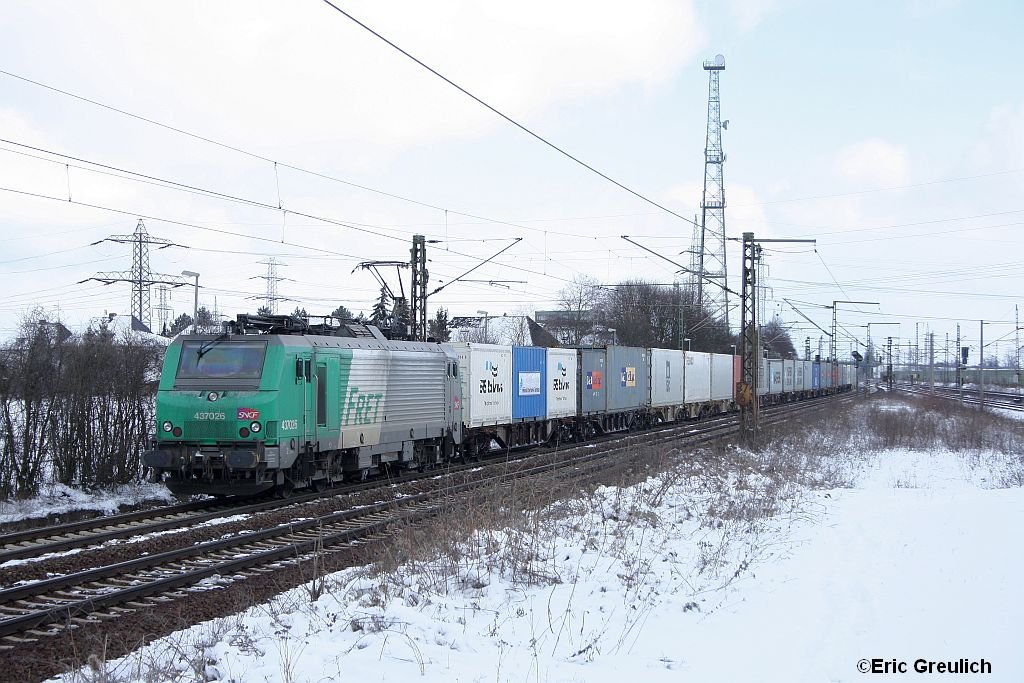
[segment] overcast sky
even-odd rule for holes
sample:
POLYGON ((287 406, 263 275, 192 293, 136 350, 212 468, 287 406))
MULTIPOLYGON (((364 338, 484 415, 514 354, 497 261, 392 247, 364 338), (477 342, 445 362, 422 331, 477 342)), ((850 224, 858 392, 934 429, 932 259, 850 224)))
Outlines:
MULTIPOLYGON (((558 291, 579 273, 610 283, 637 276, 670 284, 674 267, 621 240, 626 234, 673 259, 689 248, 693 228, 561 156, 462 94, 322 2, 6 2, 0 20, 0 219, 0 336, 9 336, 27 311, 38 304, 76 331, 104 312, 130 313, 130 285, 77 284, 100 271, 129 271, 131 246, 96 240, 132 232, 141 215, 150 234, 183 246, 151 252, 154 273, 200 272, 200 302, 229 317, 259 307, 270 255, 280 259, 279 309, 327 313, 340 304, 368 314, 379 289, 369 272, 351 272, 362 259, 407 260, 412 233, 441 241, 428 247, 431 290, 521 237, 523 241, 469 277, 480 280, 523 280, 506 288, 460 281, 430 299, 457 314, 497 314, 557 308, 558 291), (241 198, 249 204, 130 179, 95 163, 241 198), (205 142, 22 80, 28 79, 221 143, 205 142)), ((777 0, 597 2, 377 2, 338 0, 338 5, 469 91, 596 168, 685 217, 699 212, 709 82, 701 61, 722 52, 727 62, 721 81, 728 235, 816 239, 818 248, 786 244, 765 250, 770 279, 768 311, 782 314, 798 347, 821 336, 784 298, 828 329, 833 299, 877 301, 879 306, 839 305, 839 323, 863 341, 870 321, 872 337, 914 338, 916 326, 936 332, 939 350, 961 320, 967 344, 977 345, 979 319, 998 321, 984 332, 1001 357, 1013 349, 1014 313, 1024 281, 1020 228, 1024 221, 1024 94, 1021 3, 941 1, 830 3, 777 0)), ((174 314, 191 313, 193 290, 184 286, 169 295, 174 314)), ((730 279, 739 280, 740 250, 731 246, 730 279)))

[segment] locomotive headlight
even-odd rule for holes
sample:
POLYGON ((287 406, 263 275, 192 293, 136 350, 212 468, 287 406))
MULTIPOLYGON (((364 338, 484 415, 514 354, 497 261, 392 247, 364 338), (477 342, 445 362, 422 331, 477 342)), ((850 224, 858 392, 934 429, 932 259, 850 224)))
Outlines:
POLYGON ((216 392, 210 391, 207 396, 207 399, 212 402, 217 401, 219 398, 219 394, 216 392))
POLYGON ((261 424, 258 422, 253 421, 250 425, 250 429, 252 433, 259 433, 261 430, 261 424))
POLYGON ((164 421, 162 424, 162 429, 164 432, 168 432, 168 433, 172 431, 173 427, 172 423, 169 421, 164 421))

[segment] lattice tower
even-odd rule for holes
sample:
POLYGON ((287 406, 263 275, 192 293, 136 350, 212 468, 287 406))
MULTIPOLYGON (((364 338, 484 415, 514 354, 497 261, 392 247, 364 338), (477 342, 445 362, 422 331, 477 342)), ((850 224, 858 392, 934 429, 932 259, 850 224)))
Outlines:
POLYGON ((691 254, 692 285, 698 304, 706 308, 712 317, 729 322, 727 282, 725 217, 725 199, 723 167, 725 160, 722 144, 722 124, 720 110, 719 87, 719 73, 725 69, 725 61, 723 55, 718 55, 712 60, 706 60, 702 65, 709 75, 709 89, 705 155, 705 169, 700 221, 695 225, 691 254))
POLYGON ((134 233, 127 235, 114 235, 94 243, 94 245, 104 241, 133 244, 133 262, 131 271, 97 273, 91 280, 97 280, 109 284, 116 282, 130 282, 132 286, 132 315, 149 329, 151 322, 150 287, 155 284, 165 284, 178 287, 189 283, 180 276, 161 274, 154 274, 151 270, 149 260, 149 245, 156 245, 160 249, 175 246, 181 246, 162 238, 153 237, 149 235, 142 219, 139 219, 134 233))

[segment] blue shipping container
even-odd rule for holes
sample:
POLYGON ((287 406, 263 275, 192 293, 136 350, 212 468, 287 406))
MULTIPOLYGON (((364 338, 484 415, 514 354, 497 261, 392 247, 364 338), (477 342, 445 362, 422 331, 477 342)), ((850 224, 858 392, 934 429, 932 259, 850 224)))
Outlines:
POLYGON ((546 414, 546 349, 542 347, 513 346, 513 358, 512 367, 513 375, 512 414, 513 420, 526 419, 543 419, 546 414))
POLYGON ((821 383, 821 363, 817 361, 813 363, 812 370, 812 390, 818 390, 822 388, 821 383))

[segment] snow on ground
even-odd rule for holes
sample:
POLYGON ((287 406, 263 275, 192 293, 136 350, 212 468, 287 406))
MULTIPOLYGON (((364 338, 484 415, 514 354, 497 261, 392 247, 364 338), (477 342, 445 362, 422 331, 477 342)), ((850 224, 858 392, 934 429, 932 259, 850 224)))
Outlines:
POLYGON ((1024 554, 1019 530, 1024 526, 1024 489, 1006 486, 1020 454, 897 451, 847 456, 845 488, 810 489, 755 473, 677 477, 667 474, 625 489, 604 486, 585 499, 564 503, 543 529, 478 531, 459 558, 408 565, 385 575, 359 568, 330 576, 325 593, 315 600, 304 587, 233 617, 203 624, 157 642, 123 660, 108 663, 109 680, 354 681, 500 682, 858 681, 860 659, 905 661, 912 678, 915 660, 986 660, 992 667, 986 681, 1024 681, 1019 618, 1024 612, 1024 584, 1017 578, 1024 554))
POLYGON ((137 505, 144 502, 162 502, 169 503, 175 500, 166 487, 161 484, 140 483, 120 486, 113 490, 89 493, 60 484, 47 484, 39 495, 33 498, 19 501, 0 501, 0 523, 9 523, 34 518, 42 518, 52 514, 64 514, 76 511, 93 510, 108 514, 115 514, 124 506, 137 505))

